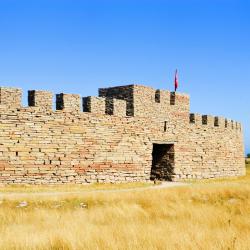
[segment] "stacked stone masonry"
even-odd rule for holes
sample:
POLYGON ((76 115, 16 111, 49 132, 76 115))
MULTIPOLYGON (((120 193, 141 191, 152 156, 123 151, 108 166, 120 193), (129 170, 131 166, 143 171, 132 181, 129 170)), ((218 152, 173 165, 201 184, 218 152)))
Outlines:
POLYGON ((245 174, 243 137, 243 130, 240 123, 220 117, 190 113, 189 95, 160 90, 140 85, 129 85, 117 87, 99 89, 99 97, 85 97, 81 99, 79 95, 63 94, 56 95, 56 110, 53 110, 53 96, 51 92, 33 90, 28 93, 28 107, 21 107, 22 90, 13 88, 0 88, 0 183, 59 184, 66 183, 117 182, 148 181, 153 178, 152 173, 152 162, 166 164, 170 157, 172 163, 167 166, 172 169, 170 174, 163 164, 160 170, 169 176, 162 176, 162 179, 177 181, 188 179, 214 178, 234 176, 240 176, 245 174), (165 154, 163 160, 153 159, 154 145, 166 145, 160 150, 163 155, 165 148, 171 148, 171 152, 165 154))

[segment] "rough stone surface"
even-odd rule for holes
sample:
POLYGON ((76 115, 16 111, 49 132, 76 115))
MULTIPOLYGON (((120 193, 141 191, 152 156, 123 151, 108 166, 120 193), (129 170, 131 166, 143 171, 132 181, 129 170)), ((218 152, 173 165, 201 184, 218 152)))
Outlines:
POLYGON ((85 112, 89 112, 99 114, 105 114, 105 109, 106 111, 105 104, 105 98, 100 97, 96 97, 88 96, 90 97, 85 97, 81 100, 83 100, 83 111, 85 112))
POLYGON ((51 92, 45 91, 41 91, 32 90, 28 91, 28 105, 32 107, 38 107, 45 110, 52 111, 52 103, 53 95, 51 92))
POLYGON ((77 112, 81 110, 80 97, 79 95, 73 94, 67 94, 61 93, 56 95, 56 109, 59 110, 70 111, 77 112))
POLYGON ((0 103, 3 105, 15 107, 20 107, 21 105, 22 94, 22 90, 17 88, 0 87, 0 103))
POLYGON ((83 112, 79 95, 61 94, 57 95, 57 110, 52 111, 52 95, 48 92, 34 91, 29 94, 29 107, 21 107, 21 89, 0 88, 0 183, 60 184, 67 183, 114 182, 149 181, 151 173, 153 144, 170 144, 173 151, 173 171, 171 179, 175 181, 194 178, 213 178, 245 175, 243 133, 241 124, 228 119, 208 115, 190 114, 189 101, 188 95, 155 89, 139 85, 129 85, 98 90, 100 97, 88 97, 83 99, 83 112))

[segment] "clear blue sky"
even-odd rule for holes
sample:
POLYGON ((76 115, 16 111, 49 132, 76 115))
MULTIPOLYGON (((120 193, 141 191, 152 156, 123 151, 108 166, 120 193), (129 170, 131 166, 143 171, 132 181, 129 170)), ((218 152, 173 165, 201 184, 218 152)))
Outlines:
POLYGON ((29 89, 46 89, 57 93, 61 92, 78 93, 84 96, 89 95, 96 95, 99 87, 136 83, 148 85, 158 88, 173 89, 173 76, 175 68, 179 69, 180 92, 188 92, 191 96, 191 111, 206 114, 221 115, 243 122, 245 131, 246 152, 250 152, 250 1, 236 0, 173 0, 159 1, 155 0, 133 1, 113 1, 45 0, 41 1, 13 0, 0 0, 0 85, 22 87, 25 92, 29 89))

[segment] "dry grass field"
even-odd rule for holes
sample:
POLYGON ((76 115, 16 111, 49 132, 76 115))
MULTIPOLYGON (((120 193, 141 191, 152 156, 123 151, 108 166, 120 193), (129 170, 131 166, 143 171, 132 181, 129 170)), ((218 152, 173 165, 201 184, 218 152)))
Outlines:
MULTIPOLYGON (((116 190, 109 192, 85 192, 75 195, 63 194, 56 196, 51 195, 37 196, 40 191, 53 192, 54 190, 58 191, 78 190, 79 186, 65 187, 14 187, 0 187, 0 197, 2 192, 15 192, 15 194, 0 198, 0 249, 127 249, 203 249, 250 249, 250 165, 245 177, 216 181, 210 181, 194 183, 186 186, 167 189, 148 190, 142 190, 122 192, 118 189, 128 186, 120 185, 96 185, 88 187, 81 187, 82 190, 100 188, 116 190), (17 192, 21 192, 29 193, 21 197, 17 192)), ((130 184, 129 188, 141 186, 145 184, 130 184)))
POLYGON ((0 193, 35 193, 46 192, 50 193, 57 192, 78 192, 85 191, 106 190, 112 190, 140 188, 141 187, 147 187, 153 185, 150 183, 145 183, 136 182, 132 183, 127 183, 111 184, 105 183, 107 184, 97 183, 83 185, 79 184, 79 185, 75 184, 71 185, 72 184, 54 185, 6 185, 0 186, 0 193))

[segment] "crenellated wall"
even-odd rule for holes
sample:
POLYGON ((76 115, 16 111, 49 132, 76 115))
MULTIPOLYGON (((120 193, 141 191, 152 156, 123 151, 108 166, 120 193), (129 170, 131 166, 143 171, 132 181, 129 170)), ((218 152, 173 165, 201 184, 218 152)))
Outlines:
POLYGON ((186 143, 191 147, 187 150, 192 163, 188 163, 185 168, 183 163, 182 168, 182 172, 183 176, 188 176, 188 178, 209 178, 231 176, 239 176, 245 174, 244 155, 243 133, 241 124, 237 122, 220 117, 208 115, 190 114, 189 138, 185 138, 186 143))
POLYGON ((22 94, 22 90, 17 88, 4 87, 0 87, 0 101, 1 105, 3 105, 15 107, 20 107, 21 105, 22 94))
POLYGON ((127 104, 127 116, 149 117, 153 117, 157 118, 161 117, 165 117, 172 113, 176 112, 189 114, 190 105, 189 100, 189 96, 185 94, 171 92, 164 90, 156 90, 152 88, 141 85, 129 85, 125 86, 106 88, 99 89, 99 96, 102 97, 116 98, 118 99, 125 100, 127 104))
POLYGON ((165 90, 158 90, 140 85, 129 85, 118 87, 99 89, 99 97, 86 97, 82 98, 78 95, 61 93, 56 96, 56 110, 53 110, 53 93, 46 91, 32 90, 28 92, 28 107, 21 107, 22 90, 13 88, 0 88, 0 183, 23 183, 46 184, 102 182, 148 181, 150 178, 153 144, 172 144, 174 151, 174 169, 171 178, 176 181, 184 179, 197 178, 211 178, 244 175, 245 171, 244 162, 243 131, 240 123, 220 117, 215 117, 208 115, 190 114, 189 96, 184 94, 170 92, 165 90))

